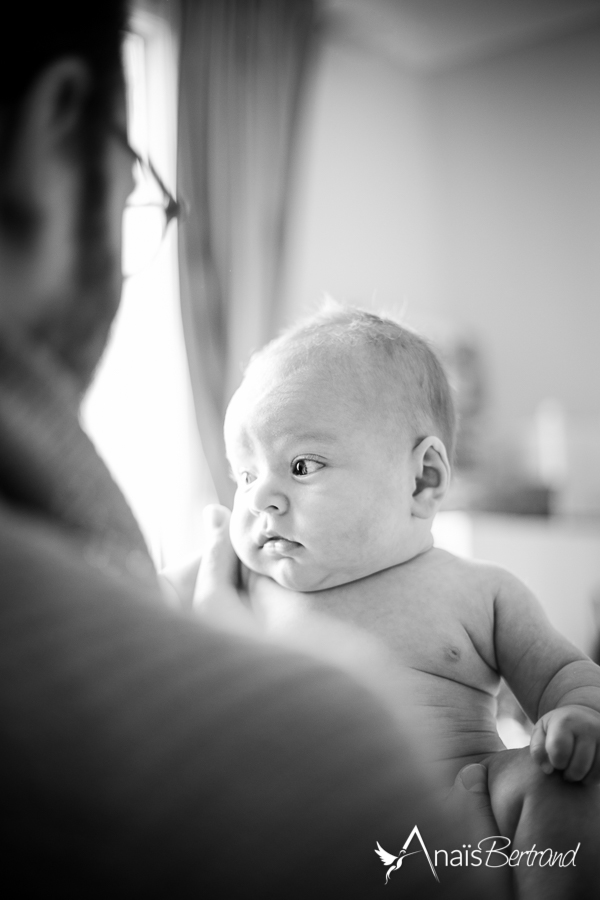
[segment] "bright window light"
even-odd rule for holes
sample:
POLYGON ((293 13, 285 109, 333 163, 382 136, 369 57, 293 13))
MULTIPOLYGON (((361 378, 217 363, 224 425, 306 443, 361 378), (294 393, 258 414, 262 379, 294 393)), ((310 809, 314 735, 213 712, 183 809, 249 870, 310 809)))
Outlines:
MULTIPOLYGON (((175 565, 199 554, 201 537, 200 514, 205 503, 217 501, 196 429, 179 307, 177 269, 176 223, 171 223, 158 253, 148 268, 126 281, 121 304, 108 348, 83 408, 83 424, 122 489, 141 526, 157 566, 175 565)), ((132 33, 125 42, 125 65, 128 90, 128 128, 130 144, 144 157, 150 159, 170 192, 175 193, 177 56, 175 39, 169 23, 155 15, 141 11, 133 16, 132 33)), ((143 232, 129 227, 124 237, 129 243, 123 250, 133 260, 140 251, 132 242, 146 240, 143 232)))

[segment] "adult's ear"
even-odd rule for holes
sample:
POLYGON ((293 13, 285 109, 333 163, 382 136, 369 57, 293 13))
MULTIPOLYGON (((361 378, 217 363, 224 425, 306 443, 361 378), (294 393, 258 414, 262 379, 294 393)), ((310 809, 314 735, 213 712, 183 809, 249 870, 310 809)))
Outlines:
POLYGON ((451 474, 451 470, 446 449, 444 444, 437 436, 428 436, 420 441, 418 445, 412 451, 413 470, 415 474, 415 486, 412 497, 412 514, 418 518, 429 519, 436 513, 449 487, 451 474))
POLYGON ((11 183, 16 194, 34 201, 39 191, 43 192, 49 174, 48 165, 73 151, 80 129, 84 106, 90 87, 90 74, 86 62, 76 57, 64 57, 51 64, 40 73, 24 98, 12 160, 11 183))
POLYGON ((28 110, 32 120, 37 126, 55 146, 69 142, 78 131, 80 126, 84 105, 90 89, 90 74, 87 64, 79 57, 64 57, 54 62, 43 71, 35 82, 28 99, 28 110))
POLYGON ((23 330, 38 329, 41 321, 45 322, 71 286, 78 249, 76 239, 81 213, 81 195, 84 173, 83 162, 77 151, 91 79, 87 65, 77 57, 64 57, 50 64, 38 74, 22 99, 8 147, 6 165, 0 181, 0 264, 3 286, 1 317, 8 317, 23 330))

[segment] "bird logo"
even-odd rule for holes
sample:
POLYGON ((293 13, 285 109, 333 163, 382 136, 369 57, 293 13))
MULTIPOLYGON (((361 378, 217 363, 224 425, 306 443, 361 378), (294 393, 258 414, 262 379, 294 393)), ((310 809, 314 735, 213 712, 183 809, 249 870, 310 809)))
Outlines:
POLYGON ((386 885, 392 872, 401 868, 402 863, 407 856, 416 854, 422 851, 424 854, 433 876, 439 884, 439 879, 434 865, 426 845, 420 833, 418 826, 415 825, 410 833, 398 855, 390 854, 382 848, 378 841, 376 841, 377 846, 375 852, 379 857, 384 865, 388 867, 386 875, 386 885), (421 844, 421 850, 417 850, 408 852, 408 848, 414 838, 421 844))
POLYGON ((400 869, 403 861, 407 856, 422 852, 418 850, 409 852, 402 848, 397 856, 384 850, 378 842, 376 842, 377 846, 375 851, 385 866, 389 866, 386 875, 386 884, 387 884, 391 874, 395 870, 400 869))

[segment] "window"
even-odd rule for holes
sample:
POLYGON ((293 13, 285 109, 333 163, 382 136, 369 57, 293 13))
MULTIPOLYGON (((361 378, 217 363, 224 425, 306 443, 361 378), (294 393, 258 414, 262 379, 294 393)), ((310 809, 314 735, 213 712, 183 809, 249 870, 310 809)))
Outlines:
MULTIPOLYGON (((83 408, 83 424, 123 491, 142 528, 154 560, 158 567, 176 564, 198 554, 200 547, 200 512, 205 503, 217 501, 197 433, 179 309, 176 223, 171 224, 160 252, 149 268, 127 280, 110 342, 83 408)), ((170 5, 153 3, 153 9, 165 8, 165 15, 142 8, 134 11, 130 33, 125 42, 125 66, 128 90, 128 127, 130 144, 143 156, 150 158, 168 188, 175 193, 177 82, 176 23, 169 19, 170 5)))

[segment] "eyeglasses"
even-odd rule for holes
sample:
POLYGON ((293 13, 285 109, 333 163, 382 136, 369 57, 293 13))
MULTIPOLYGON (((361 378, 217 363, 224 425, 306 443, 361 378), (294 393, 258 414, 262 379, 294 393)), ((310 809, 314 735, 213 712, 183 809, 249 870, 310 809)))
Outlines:
POLYGON ((135 186, 124 208, 122 228, 122 273, 125 278, 131 277, 148 267, 157 255, 169 224, 174 219, 181 219, 184 204, 171 195, 150 161, 144 159, 129 145, 126 135, 119 130, 115 130, 116 135, 124 144, 134 160, 134 167, 133 171, 135 186))

